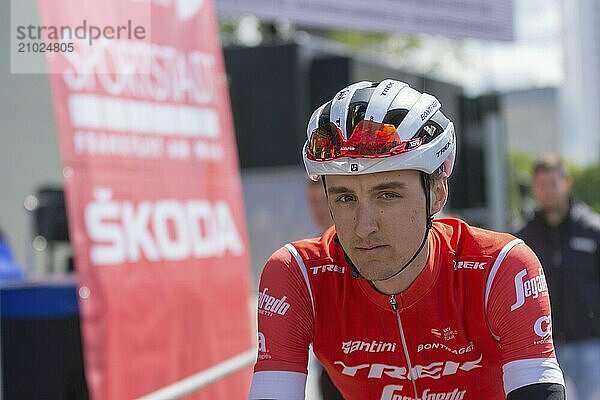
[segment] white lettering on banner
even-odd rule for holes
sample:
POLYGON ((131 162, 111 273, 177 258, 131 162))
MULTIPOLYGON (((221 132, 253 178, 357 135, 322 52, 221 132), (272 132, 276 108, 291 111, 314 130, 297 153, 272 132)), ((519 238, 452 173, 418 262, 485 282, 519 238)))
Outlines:
POLYGON ((267 294, 268 288, 265 288, 258 296, 258 311, 261 315, 270 316, 274 314, 285 315, 289 308, 290 308, 290 304, 286 302, 287 296, 284 295, 282 298, 278 298, 271 296, 267 294))
POLYGON ((183 202, 169 199, 152 202, 143 201, 136 205, 129 201, 118 202, 111 200, 112 193, 110 189, 95 188, 94 193, 95 201, 88 203, 84 212, 85 228, 92 243, 90 257, 93 265, 115 265, 127 262, 138 262, 143 255, 148 261, 177 261, 193 258, 219 257, 228 251, 235 256, 243 254, 244 248, 228 204, 222 201, 210 202, 203 200, 190 200, 183 202))
POLYGON ((383 390, 382 395, 380 400, 463 400, 467 390, 461 390, 457 388, 450 392, 441 392, 437 393, 431 392, 428 388, 424 390, 421 396, 417 398, 403 395, 400 393, 403 387, 402 385, 386 385, 383 390))
POLYGON ((525 281, 524 278, 527 274, 527 270, 524 269, 517 273, 514 280, 515 284, 516 299, 515 303, 511 307, 511 312, 523 306, 527 297, 537 298, 540 294, 543 296, 547 296, 548 289, 544 273, 542 268, 539 268, 537 275, 525 281))
POLYGON ((483 270, 486 264, 486 262, 464 261, 458 261, 453 260, 454 268, 454 270, 463 269, 474 269, 483 270))
POLYGON ((335 272, 343 274, 345 270, 345 267, 341 267, 337 265, 329 264, 330 265, 326 265, 314 267, 309 267, 312 271, 313 275, 318 273, 320 272, 324 273, 325 272, 335 272))
POLYGON ((472 341, 470 341, 468 346, 463 347, 458 349, 453 349, 441 343, 433 343, 419 344, 417 348, 417 352, 420 352, 424 350, 431 350, 442 349, 454 354, 461 355, 473 351, 474 345, 472 341))
POLYGON ((354 366, 347 366, 341 361, 335 361, 334 364, 342 366, 342 374, 353 377, 362 369, 368 369, 368 378, 375 378, 380 379, 384 374, 389 377, 399 379, 403 379, 416 380, 420 378, 426 378, 439 379, 444 376, 456 374, 459 370, 467 372, 483 366, 478 364, 482 361, 482 353, 477 360, 472 361, 460 362, 449 361, 441 362, 434 362, 426 366, 419 365, 415 365, 409 372, 406 367, 400 367, 392 365, 380 364, 361 364, 354 366))
POLYGON ((191 103, 204 104, 214 102, 218 76, 215 71, 216 62, 213 54, 196 51, 183 52, 173 47, 130 41, 99 41, 92 46, 80 46, 77 52, 65 53, 63 55, 71 65, 63 71, 63 78, 68 87, 74 91, 94 92, 98 90, 98 86, 111 96, 153 100, 161 102, 180 103, 186 100, 191 103), (125 71, 128 73, 109 73, 116 71, 125 71))
POLYGON ((348 354, 357 351, 363 351, 372 353, 385 352, 394 352, 396 348, 396 343, 389 343, 378 341, 366 342, 360 341, 352 341, 342 342, 342 349, 345 354, 348 354))

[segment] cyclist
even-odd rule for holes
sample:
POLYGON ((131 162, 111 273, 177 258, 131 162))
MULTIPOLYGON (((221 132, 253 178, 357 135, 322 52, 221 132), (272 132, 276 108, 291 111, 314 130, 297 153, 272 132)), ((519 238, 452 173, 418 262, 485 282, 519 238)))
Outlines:
POLYGON ((377 84, 363 81, 346 87, 314 112, 309 122, 302 156, 310 179, 322 178, 334 224, 319 238, 293 242, 276 251, 268 260, 261 278, 258 306, 259 351, 249 399, 304 399, 307 357, 309 344, 345 399, 418 400, 506 399, 511 400, 564 399, 564 380, 554 352, 551 331, 550 302, 542 268, 533 252, 520 240, 510 235, 472 227, 459 219, 432 219, 444 206, 448 195, 447 177, 452 173, 456 144, 453 124, 441 113, 439 100, 398 81, 388 79, 377 84))

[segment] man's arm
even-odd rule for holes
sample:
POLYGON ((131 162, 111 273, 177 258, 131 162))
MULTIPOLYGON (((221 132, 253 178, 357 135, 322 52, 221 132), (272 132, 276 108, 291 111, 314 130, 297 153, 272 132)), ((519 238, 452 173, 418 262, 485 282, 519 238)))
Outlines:
POLYGON ((276 399, 303 400, 305 396, 305 386, 307 373, 308 347, 312 340, 313 324, 313 307, 308 287, 299 266, 286 248, 282 248, 271 256, 262 273, 258 299, 258 352, 249 399, 253 400, 276 399))
POLYGON ((565 400, 565 388, 563 385, 554 383, 540 383, 522 387, 510 392, 507 396, 507 400, 565 400))
POLYGON ((520 399, 525 392, 527 400, 543 400, 554 399, 555 393, 549 391, 548 387, 560 386, 564 388, 564 380, 554 352, 550 303, 547 286, 543 270, 537 258, 530 248, 519 240, 515 240, 505 247, 492 267, 486 288, 486 308, 490 330, 498 342, 502 351, 502 363, 504 387, 509 400, 520 399))

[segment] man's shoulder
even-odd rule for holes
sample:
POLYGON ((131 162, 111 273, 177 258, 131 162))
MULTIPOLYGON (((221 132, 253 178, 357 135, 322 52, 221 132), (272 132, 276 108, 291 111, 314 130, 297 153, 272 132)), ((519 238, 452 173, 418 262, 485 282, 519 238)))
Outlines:
POLYGON ((328 229, 320 236, 315 238, 298 240, 290 243, 292 247, 291 251, 295 251, 304 260, 313 260, 332 259, 332 245, 336 238, 336 234, 335 227, 333 226, 328 229))
POLYGON ((448 247, 450 251, 458 255, 459 254, 469 253, 493 256, 497 255, 507 244, 516 239, 515 236, 505 232, 494 231, 470 225, 464 221, 454 218, 443 218, 434 221, 434 228, 437 234, 448 247))
POLYGON ((579 202, 574 202, 571 208, 571 217, 572 221, 586 228, 596 232, 600 235, 600 215, 593 210, 587 204, 579 202))

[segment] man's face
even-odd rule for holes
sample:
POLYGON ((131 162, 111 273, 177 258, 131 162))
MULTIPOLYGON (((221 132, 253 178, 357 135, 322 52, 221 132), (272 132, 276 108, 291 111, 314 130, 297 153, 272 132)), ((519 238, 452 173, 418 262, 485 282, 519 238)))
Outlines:
POLYGON ((568 200, 571 187, 571 180, 567 177, 563 176, 560 171, 554 170, 550 170, 548 171, 540 171, 533 176, 532 183, 532 190, 535 200, 540 208, 545 211, 560 211, 568 204, 568 200))
POLYGON ((326 178, 329 205, 332 211, 339 239, 346 252, 364 278, 374 281, 385 279, 396 272, 408 262, 418 249, 424 237, 426 226, 425 196, 419 171, 391 171, 387 172, 352 176, 332 175, 326 178))

